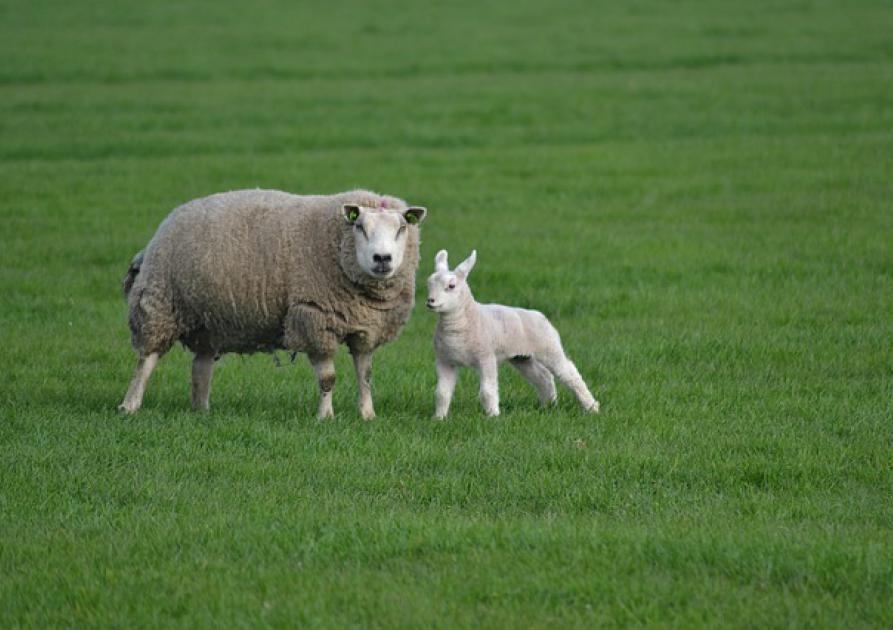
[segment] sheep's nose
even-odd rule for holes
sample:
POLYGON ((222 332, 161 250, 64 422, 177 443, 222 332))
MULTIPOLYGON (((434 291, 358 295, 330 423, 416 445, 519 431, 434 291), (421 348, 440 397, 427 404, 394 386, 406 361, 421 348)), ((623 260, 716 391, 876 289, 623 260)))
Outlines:
POLYGON ((432 298, 428 298, 427 300, 427 304, 429 305, 433 305, 435 300, 432 298))
POLYGON ((380 255, 382 254, 373 254, 373 261, 377 263, 390 263, 392 260, 392 256, 389 254, 380 255))

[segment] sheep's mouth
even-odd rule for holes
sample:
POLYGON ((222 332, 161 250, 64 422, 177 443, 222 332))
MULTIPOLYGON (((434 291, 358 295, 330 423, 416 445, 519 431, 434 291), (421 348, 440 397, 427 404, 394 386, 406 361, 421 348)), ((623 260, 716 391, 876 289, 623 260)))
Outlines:
POLYGON ((385 278, 390 276, 393 272, 393 268, 389 265, 377 265, 372 268, 372 274, 379 278, 385 278))

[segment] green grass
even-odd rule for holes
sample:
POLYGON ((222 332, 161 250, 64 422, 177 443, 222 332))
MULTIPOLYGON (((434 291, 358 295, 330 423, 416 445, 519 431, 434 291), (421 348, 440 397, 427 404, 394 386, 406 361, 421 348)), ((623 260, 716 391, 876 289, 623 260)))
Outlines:
POLYGON ((893 89, 893 8, 885 2, 641 2, 385 3, 335 2, 310 8, 287 2, 116 3, 0 3, 0 484, 0 627, 111 627, 324 626, 417 627, 699 626, 890 627, 893 623, 893 89), (580 413, 566 390, 552 413, 538 411, 534 392, 508 369, 501 374, 503 415, 495 421, 481 415, 472 374, 462 376, 449 422, 433 422, 433 316, 418 308, 401 338, 376 355, 376 422, 359 420, 349 357, 340 355, 335 422, 315 421, 316 385, 305 359, 277 369, 269 356, 225 357, 217 371, 209 416, 188 412, 188 356, 177 348, 160 363, 138 416, 116 415, 134 363, 119 282, 130 259, 177 203, 216 191, 257 186, 309 193, 369 186, 427 206, 421 279, 443 246, 458 260, 476 247, 480 258, 471 280, 478 299, 540 308, 549 315, 604 409, 595 419, 580 413))

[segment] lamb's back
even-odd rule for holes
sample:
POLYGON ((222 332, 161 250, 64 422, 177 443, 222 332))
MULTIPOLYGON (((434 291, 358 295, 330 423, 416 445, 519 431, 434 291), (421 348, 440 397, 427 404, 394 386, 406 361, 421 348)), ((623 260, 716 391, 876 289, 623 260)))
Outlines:
POLYGON ((529 356, 535 354, 540 340, 556 334, 554 328, 541 312, 534 310, 495 304, 481 304, 481 311, 485 314, 488 335, 492 342, 494 351, 499 359, 503 360, 519 356, 529 356))

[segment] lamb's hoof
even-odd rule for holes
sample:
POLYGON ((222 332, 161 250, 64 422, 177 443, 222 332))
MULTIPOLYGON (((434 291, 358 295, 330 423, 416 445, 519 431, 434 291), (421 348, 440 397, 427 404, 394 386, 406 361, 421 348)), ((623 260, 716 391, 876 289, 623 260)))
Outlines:
POLYGON ((597 414, 599 413, 600 409, 600 405, 598 401, 593 401, 593 403, 587 407, 586 406, 586 411, 590 413, 597 414))
POLYGON ((443 421, 447 419, 447 416, 445 415, 435 415, 434 414, 433 419, 439 421, 443 421))

